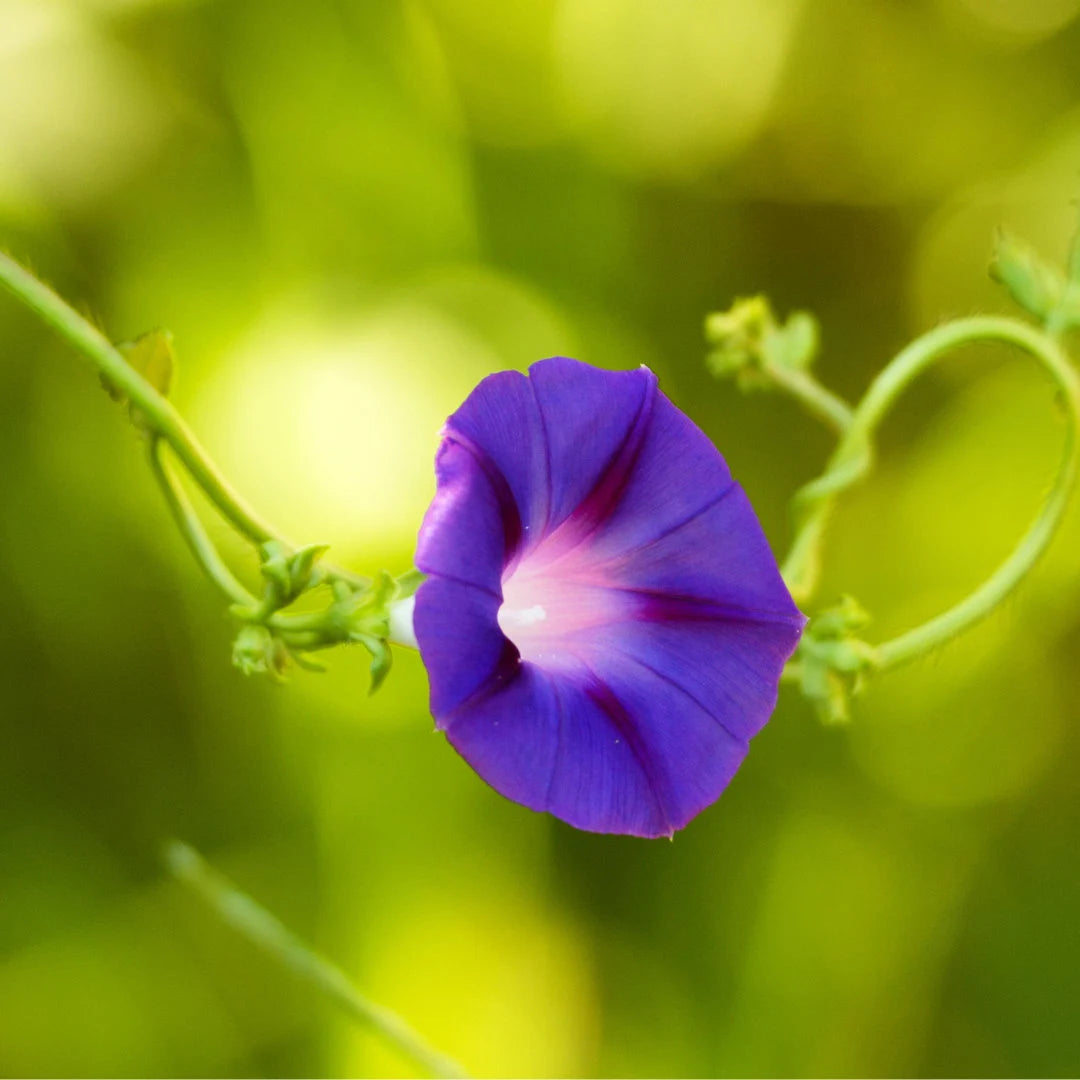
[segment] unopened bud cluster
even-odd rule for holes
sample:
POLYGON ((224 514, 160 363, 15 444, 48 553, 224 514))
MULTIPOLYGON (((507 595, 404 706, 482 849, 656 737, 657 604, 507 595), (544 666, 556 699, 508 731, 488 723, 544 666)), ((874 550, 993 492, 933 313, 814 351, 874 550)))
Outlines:
POLYGON ((877 666, 877 653, 873 646, 860 639, 857 633, 869 622, 869 615, 851 596, 845 596, 839 604, 816 615, 808 625, 797 654, 802 693, 815 705, 823 722, 831 724, 846 723, 850 717, 849 698, 861 691, 866 677, 877 666))
POLYGON ((795 311, 781 324, 765 296, 737 299, 728 311, 709 314, 705 323, 706 339, 712 347, 705 360, 713 374, 719 377, 734 377, 740 389, 768 389, 775 383, 778 369, 804 371, 809 369, 818 352, 819 330, 817 320, 807 312, 795 311))
POLYGON ((998 236, 990 272, 992 277, 1006 288, 1015 302, 1050 331, 1058 333, 1080 328, 1080 231, 1073 241, 1065 272, 1049 264, 1028 245, 1003 230, 998 236))
POLYGON ((280 679, 292 663, 310 670, 324 670, 310 654, 339 644, 360 643, 371 653, 372 692, 379 687, 391 668, 391 654, 388 643, 390 605, 414 591, 419 581, 411 573, 398 580, 381 571, 371 583, 354 584, 324 570, 318 563, 327 549, 325 545, 310 545, 291 552, 280 542, 270 541, 260 546, 263 592, 257 606, 233 605, 231 612, 244 623, 233 645, 233 663, 246 674, 266 674, 280 679), (305 595, 321 587, 329 588, 330 603, 318 611, 289 614, 286 610, 305 595))

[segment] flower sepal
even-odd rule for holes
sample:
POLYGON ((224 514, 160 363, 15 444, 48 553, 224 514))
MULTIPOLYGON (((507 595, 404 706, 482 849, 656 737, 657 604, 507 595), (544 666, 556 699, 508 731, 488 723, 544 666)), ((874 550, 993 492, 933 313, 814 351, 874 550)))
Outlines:
POLYGON ((1004 286, 1016 303, 1050 331, 1056 333, 1080 328, 1080 229, 1073 239, 1064 273, 1048 263, 1029 245, 1002 230, 998 234, 990 270, 991 277, 1004 286))
POLYGON ((1059 306, 1065 294, 1067 283, 1063 274, 1045 262, 1031 247, 1008 232, 1001 230, 997 236, 990 272, 991 277, 1005 288, 1018 305, 1041 322, 1047 321, 1059 306))
POLYGON ((396 579, 382 570, 371 583, 353 584, 340 578, 330 579, 318 564, 327 545, 311 545, 292 551, 274 540, 261 545, 262 562, 260 568, 264 583, 262 596, 257 605, 234 605, 230 612, 244 623, 234 643, 233 663, 246 674, 266 674, 280 681, 293 663, 306 670, 320 672, 326 668, 309 654, 343 644, 362 644, 372 656, 370 693, 380 688, 393 663, 389 643, 391 605, 414 593, 423 577, 413 570, 396 579), (302 597, 325 586, 330 588, 331 602, 317 611, 291 612, 286 610, 302 597))
POLYGON ((308 545, 290 553, 284 545, 277 541, 268 541, 261 546, 262 561, 260 565, 260 572, 264 580, 264 593, 263 606, 272 611, 287 607, 307 591, 322 583, 322 571, 316 564, 328 549, 328 545, 320 544, 308 545))
POLYGON ((813 703, 823 723, 830 725, 846 724, 850 718, 850 698, 861 692, 868 677, 880 663, 876 648, 862 640, 857 634, 869 621, 868 613, 851 597, 846 595, 839 604, 816 615, 807 626, 795 657, 803 695, 813 703))
MULTIPOLYGON (((136 372, 155 390, 164 397, 168 397, 175 376, 176 364, 172 333, 164 329, 156 329, 147 332, 130 341, 118 343, 116 347, 131 368, 136 372)), ((116 403, 126 404, 131 422, 142 433, 147 434, 151 431, 143 414, 134 402, 129 401, 123 391, 103 374, 100 378, 101 385, 116 403)))
POLYGON ((241 628, 233 642, 232 663, 245 675, 266 675, 280 681, 283 677, 291 659, 289 651, 282 640, 265 625, 250 623, 241 628))

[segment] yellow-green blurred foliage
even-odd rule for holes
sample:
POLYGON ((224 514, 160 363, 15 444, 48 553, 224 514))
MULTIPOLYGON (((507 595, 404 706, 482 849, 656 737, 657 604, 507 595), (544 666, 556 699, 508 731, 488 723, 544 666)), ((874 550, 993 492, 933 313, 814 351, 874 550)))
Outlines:
MULTIPOLYGON (((168 520, 130 429, 80 360, 9 300, 0 301, 0 1074, 407 1075, 410 1068, 164 882, 154 852, 163 836, 186 839, 478 1075, 1075 1075, 1080 1069, 1080 892, 1077 701, 1080 595, 1077 517, 1015 601, 944 654, 874 683, 847 730, 826 729, 788 692, 728 793, 671 844, 584 835, 499 799, 432 732, 421 663, 403 652, 384 691, 367 699, 364 655, 334 655, 328 676, 298 675, 284 688, 244 679, 229 666, 229 622, 168 520)), ((946 315, 1007 307, 984 274, 994 227, 1002 222, 1058 260, 1064 254, 1080 184, 1080 0, 0 0, 0 239, 121 340, 160 324, 173 330, 181 367, 174 398, 229 475, 270 520, 360 570, 405 570, 433 482, 431 460, 440 423, 484 373, 563 353, 615 368, 646 363, 727 455, 779 551, 788 541, 787 497, 821 467, 830 440, 790 403, 711 382, 703 367, 702 315, 754 290, 820 314, 824 327, 823 378, 853 397, 901 344, 946 315)), ((959 357, 916 388, 886 427, 875 480, 846 496, 834 523, 823 600, 851 591, 874 613, 876 637, 907 627, 961 596, 1008 550, 1047 487, 1061 437, 1048 387, 1024 362, 989 351, 959 357)))

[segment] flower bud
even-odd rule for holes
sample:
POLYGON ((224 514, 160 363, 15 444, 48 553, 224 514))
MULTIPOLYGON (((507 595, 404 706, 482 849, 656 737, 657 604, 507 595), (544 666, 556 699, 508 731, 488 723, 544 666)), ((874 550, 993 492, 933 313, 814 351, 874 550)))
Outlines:
POLYGON ((1062 275, 1043 261, 1031 248, 1002 230, 998 236, 990 272, 992 278, 1004 286, 1017 304, 1041 322, 1046 322, 1060 305, 1066 285, 1062 275))
POLYGON ((775 381, 774 371, 778 368, 807 370, 815 359, 819 348, 819 327, 813 316, 806 312, 793 312, 783 324, 778 322, 766 298, 758 297, 737 300, 729 311, 708 315, 705 325, 705 337, 714 347, 707 357, 707 363, 714 376, 735 376, 740 389, 768 389, 775 381))
POLYGON ((260 624, 249 623, 241 628, 234 642, 232 658, 234 665, 246 675, 265 674, 280 677, 287 666, 289 657, 284 643, 274 636, 268 628, 260 624))

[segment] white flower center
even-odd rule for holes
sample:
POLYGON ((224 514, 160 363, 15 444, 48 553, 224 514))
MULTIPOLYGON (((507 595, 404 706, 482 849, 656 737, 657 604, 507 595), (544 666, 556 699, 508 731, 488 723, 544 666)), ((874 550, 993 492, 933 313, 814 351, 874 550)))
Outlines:
POLYGON ((542 544, 526 555, 502 584, 503 602, 497 613, 499 627, 518 649, 523 660, 551 667, 575 665, 585 652, 597 647, 602 629, 633 614, 634 602, 626 594, 588 564, 586 550, 552 564, 542 544))
POLYGON ((547 618, 547 611, 540 603, 524 609, 514 609, 504 603, 499 610, 498 617, 500 625, 504 632, 509 634, 510 630, 524 628, 543 621, 547 618))
POLYGON ((414 649, 418 647, 414 626, 414 612, 416 599, 414 595, 401 600, 395 601, 389 606, 389 627, 388 640, 393 643, 410 647, 414 649))

